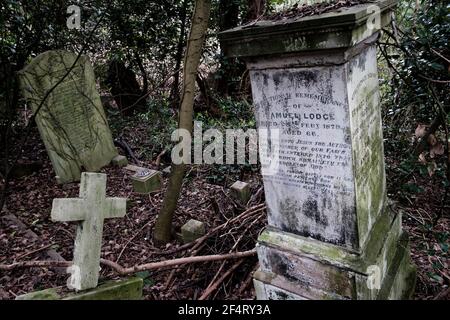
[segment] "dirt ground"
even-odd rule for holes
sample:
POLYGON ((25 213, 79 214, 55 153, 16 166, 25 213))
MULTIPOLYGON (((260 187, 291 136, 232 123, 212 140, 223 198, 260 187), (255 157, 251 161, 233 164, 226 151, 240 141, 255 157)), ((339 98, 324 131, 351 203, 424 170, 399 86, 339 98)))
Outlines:
MULTIPOLYGON (((218 173, 208 166, 194 166, 189 169, 175 218, 175 233, 191 218, 204 221, 209 231, 250 208, 261 204, 255 213, 212 236, 194 252, 176 250, 182 244, 176 239, 165 248, 157 248, 153 245, 151 232, 162 201, 163 191, 146 196, 134 194, 129 177, 132 173, 120 168, 108 167, 101 171, 108 174, 107 195, 129 198, 126 218, 105 220, 102 254, 102 258, 117 262, 125 267, 191 255, 225 254, 233 250, 245 251, 254 248, 257 237, 266 224, 266 213, 263 206, 264 196, 260 175, 256 171, 243 168, 232 171, 229 176, 225 171, 220 183, 207 182, 218 173), (247 208, 235 202, 229 195, 229 186, 238 178, 251 183, 253 197, 247 208)), ((78 184, 56 185, 51 164, 36 130, 25 146, 23 161, 42 161, 42 168, 30 176, 14 179, 8 192, 7 209, 0 217, 0 265, 29 260, 48 260, 48 250, 52 249, 67 260, 72 260, 75 224, 53 222, 49 219, 53 198, 78 197, 78 184), (7 219, 7 215, 16 217, 26 228, 21 228, 7 219), (38 238, 29 235, 30 229, 38 238)), ((441 204, 441 190, 430 180, 423 180, 423 184, 427 191, 413 198, 400 199, 400 206, 403 210, 404 227, 410 234, 412 245, 412 257, 418 268, 418 276, 415 299, 449 299, 448 247, 449 225, 448 215, 444 215, 433 229, 428 228, 441 204)), ((189 265, 176 268, 140 273, 145 282, 144 293, 145 299, 198 299, 212 282, 217 274, 224 274, 220 269, 222 262, 210 262, 189 265)), ((0 299, 13 299, 18 295, 50 287, 64 288, 68 276, 57 269, 45 268, 16 270, 0 273, 0 299)), ((245 258, 208 298, 213 299, 254 299, 255 294, 250 276, 257 266, 257 257, 245 258)), ((101 280, 117 278, 117 274, 105 266, 101 272, 101 280)), ((166 166, 156 164, 153 158, 142 163, 145 167, 161 170, 166 166)), ((137 138, 129 144, 137 152, 142 141, 137 138)), ((237 261, 226 261, 222 271, 232 268, 237 261)), ((396 198, 395 187, 388 183, 391 198, 396 198)), ((394 155, 386 154, 388 161, 396 161, 394 155)), ((133 128, 128 127, 129 132, 133 132, 133 128)))

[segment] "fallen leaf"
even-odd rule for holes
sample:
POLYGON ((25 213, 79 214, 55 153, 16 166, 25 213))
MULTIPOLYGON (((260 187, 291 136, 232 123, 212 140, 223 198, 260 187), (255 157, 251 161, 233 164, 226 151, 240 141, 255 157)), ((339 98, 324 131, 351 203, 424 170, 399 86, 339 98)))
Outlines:
POLYGON ((433 158, 437 155, 443 155, 445 151, 444 146, 441 142, 439 142, 434 145, 434 146, 430 148, 430 154, 431 158, 433 158))
POLYGON ((435 161, 432 161, 428 166, 428 168, 427 166, 428 172, 430 177, 433 176, 437 168, 437 165, 435 161))
POLYGON ((437 142, 438 144, 438 141, 435 136, 434 134, 430 134, 428 137, 428 141, 427 141, 430 146, 432 146, 436 145, 437 142))
POLYGON ((438 243, 434 243, 433 247, 435 251, 439 252, 440 250, 441 252, 441 248, 439 244, 438 243))
POLYGON ((427 126, 422 124, 419 124, 415 131, 415 135, 418 139, 423 137, 426 133, 427 129, 427 126))
POLYGON ((422 153, 420 154, 418 159, 421 164, 427 164, 427 161, 424 153, 422 153))

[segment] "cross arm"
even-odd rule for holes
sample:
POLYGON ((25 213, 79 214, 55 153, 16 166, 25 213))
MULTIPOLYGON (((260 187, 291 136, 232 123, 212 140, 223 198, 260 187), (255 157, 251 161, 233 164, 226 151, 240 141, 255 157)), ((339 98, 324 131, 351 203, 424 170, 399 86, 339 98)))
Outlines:
POLYGON ((59 221, 63 222, 80 221, 85 220, 86 216, 86 205, 84 199, 54 199, 53 202, 51 214, 52 221, 59 221))

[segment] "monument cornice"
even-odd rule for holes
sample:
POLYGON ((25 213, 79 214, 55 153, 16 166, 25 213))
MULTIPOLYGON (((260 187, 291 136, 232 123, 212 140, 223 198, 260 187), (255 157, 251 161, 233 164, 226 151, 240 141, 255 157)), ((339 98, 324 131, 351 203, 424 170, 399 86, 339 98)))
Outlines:
POLYGON ((301 52, 315 50, 344 49, 354 46, 378 31, 383 27, 390 23, 392 8, 396 6, 397 0, 380 0, 370 3, 357 5, 318 15, 274 21, 263 20, 219 33, 219 38, 225 55, 244 58, 249 57, 301 52), (368 26, 368 22, 375 14, 379 14, 379 27, 368 26))

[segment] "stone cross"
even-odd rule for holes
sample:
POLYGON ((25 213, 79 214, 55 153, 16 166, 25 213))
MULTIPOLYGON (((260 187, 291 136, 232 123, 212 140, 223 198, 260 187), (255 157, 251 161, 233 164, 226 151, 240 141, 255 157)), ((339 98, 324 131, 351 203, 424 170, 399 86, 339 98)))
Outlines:
POLYGON ((126 198, 105 198, 107 177, 105 174, 91 173, 82 173, 80 188, 80 198, 74 199, 54 199, 52 208, 51 217, 53 221, 71 222, 75 221, 79 222, 75 241, 73 265, 71 269, 72 276, 68 279, 68 287, 77 291, 84 290, 96 287, 98 283, 100 258, 102 241, 103 224, 105 218, 120 218, 125 216, 126 212, 126 198))

